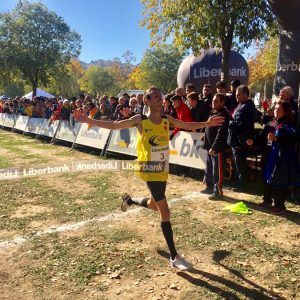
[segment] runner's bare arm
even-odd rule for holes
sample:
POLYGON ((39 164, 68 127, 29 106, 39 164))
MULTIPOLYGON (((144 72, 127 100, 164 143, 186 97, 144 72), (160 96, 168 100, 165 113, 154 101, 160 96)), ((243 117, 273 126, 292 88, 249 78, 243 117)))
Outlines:
POLYGON ((175 119, 173 117, 169 116, 168 117, 169 123, 175 127, 180 128, 187 130, 195 130, 200 128, 216 126, 220 126, 224 123, 224 119, 223 117, 209 118, 208 121, 204 122, 186 122, 175 119))
POLYGON ((122 129, 136 127, 140 125, 141 125, 141 117, 140 115, 136 115, 128 119, 117 121, 96 120, 90 119, 84 112, 80 111, 74 111, 75 119, 76 120, 82 123, 86 123, 92 126, 100 127, 102 128, 115 130, 116 129, 122 129))

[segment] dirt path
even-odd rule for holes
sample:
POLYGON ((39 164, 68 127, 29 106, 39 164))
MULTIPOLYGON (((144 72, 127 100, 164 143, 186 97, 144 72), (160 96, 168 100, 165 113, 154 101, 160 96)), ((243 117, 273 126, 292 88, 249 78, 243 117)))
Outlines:
MULTIPOLYGON (((16 180, 2 183, 1 208, 6 213, 0 212, 0 242, 12 239, 16 236, 27 236, 21 243, 0 249, 0 273, 1 299, 184 299, 286 299, 293 300, 300 299, 300 243, 300 207, 288 202, 288 212, 284 217, 272 216, 266 211, 260 211, 256 204, 261 200, 259 196, 225 191, 225 201, 212 201, 198 192, 205 187, 199 181, 180 176, 170 175, 167 191, 167 197, 171 204, 171 217, 175 241, 178 251, 195 265, 193 272, 177 272, 169 268, 169 257, 157 213, 144 209, 133 208, 127 213, 121 215, 119 208, 119 196, 126 191, 136 197, 148 195, 147 187, 134 174, 126 172, 103 173, 91 171, 79 173, 45 176, 24 182, 16 180), (253 214, 243 216, 224 212, 224 205, 242 200, 253 209, 253 214), (54 230, 61 228, 69 228, 72 224, 82 224, 71 230, 54 230), (105 218, 114 215, 122 217, 105 218)), ((44 158, 51 162, 62 163, 66 161, 99 159, 94 156, 76 151, 69 152, 64 146, 35 146, 15 144, 12 149, 19 148, 24 152, 5 149, 0 152, 14 161, 14 166, 28 165, 44 158)), ((7 145, 13 144, 16 138, 15 134, 7 133, 7 145)), ((28 138, 19 137, 24 144, 28 138)))

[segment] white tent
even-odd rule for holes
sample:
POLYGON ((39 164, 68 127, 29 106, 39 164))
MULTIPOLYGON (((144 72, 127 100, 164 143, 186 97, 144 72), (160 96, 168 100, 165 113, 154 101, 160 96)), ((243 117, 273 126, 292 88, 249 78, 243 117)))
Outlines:
MULTIPOLYGON (((36 96, 41 97, 53 98, 56 97, 52 95, 43 90, 39 89, 37 89, 36 94, 36 96)), ((28 99, 32 99, 32 96, 33 92, 31 92, 23 96, 24 97, 28 99)))
POLYGON ((131 96, 132 94, 136 94, 135 95, 142 93, 140 94, 144 94, 144 90, 123 90, 116 96, 119 97, 123 95, 123 93, 127 93, 131 96))

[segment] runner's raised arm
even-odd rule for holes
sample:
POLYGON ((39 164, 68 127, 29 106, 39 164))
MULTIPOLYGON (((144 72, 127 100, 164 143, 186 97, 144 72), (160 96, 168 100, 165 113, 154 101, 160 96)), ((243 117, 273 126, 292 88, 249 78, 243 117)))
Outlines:
POLYGON ((186 122, 175 119, 172 117, 168 115, 167 118, 168 116, 169 123, 173 125, 174 127, 181 128, 187 130, 194 130, 206 127, 220 126, 223 124, 224 120, 224 118, 223 117, 209 118, 208 121, 204 122, 186 122))
POLYGON ((97 120, 90 119, 83 111, 74 111, 75 119, 76 120, 82 123, 86 123, 92 126, 100 127, 102 128, 115 130, 118 129, 123 129, 128 128, 137 127, 142 124, 141 123, 141 117, 140 115, 136 115, 128 119, 124 120, 117 121, 97 120))

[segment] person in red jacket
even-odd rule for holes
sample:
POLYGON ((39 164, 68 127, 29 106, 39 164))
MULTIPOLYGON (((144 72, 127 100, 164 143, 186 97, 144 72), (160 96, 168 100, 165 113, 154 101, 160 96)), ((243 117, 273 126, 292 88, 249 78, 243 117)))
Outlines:
POLYGON ((264 99, 261 103, 262 108, 263 108, 264 114, 265 116, 269 107, 269 104, 267 99, 264 99))
MULTIPOLYGON (((177 117, 178 120, 186 122, 193 122, 193 120, 191 112, 187 105, 184 103, 182 97, 178 95, 176 95, 172 97, 171 100, 176 111, 177 117)), ((181 129, 176 127, 170 137, 171 140, 176 134, 181 129)))

